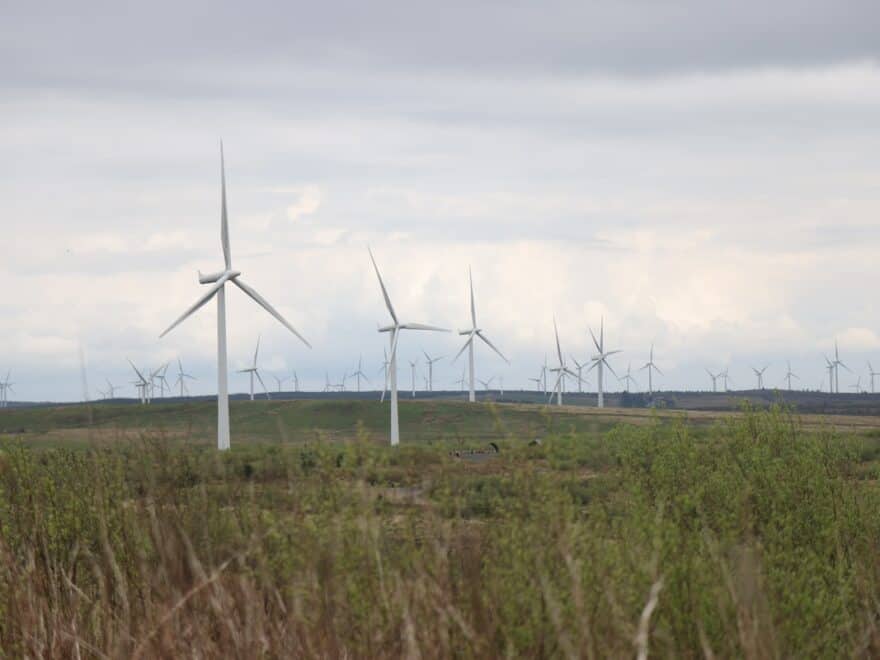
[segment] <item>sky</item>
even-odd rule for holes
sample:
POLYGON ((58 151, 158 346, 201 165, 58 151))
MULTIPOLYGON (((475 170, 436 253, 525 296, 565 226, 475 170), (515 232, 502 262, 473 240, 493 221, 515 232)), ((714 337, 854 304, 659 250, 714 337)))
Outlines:
MULTIPOLYGON (((180 358, 198 394, 216 393, 216 313, 211 303, 160 341, 159 334, 204 292, 196 273, 221 269, 219 141, 224 140, 233 266, 313 344, 311 351, 234 287, 227 295, 230 369, 244 368, 262 337, 260 363, 266 374, 298 374, 302 388, 317 389, 355 369, 360 357, 375 389, 387 337, 375 331, 389 320, 366 248, 371 246, 401 320, 438 324, 456 333, 405 333, 398 348, 401 365, 418 358, 420 387, 425 355, 447 356, 434 366, 435 388, 454 388, 465 362, 450 362, 462 343, 456 331, 468 325, 468 266, 473 269, 478 323, 511 363, 478 346, 477 376, 501 376, 506 389, 526 388, 555 350, 554 317, 568 364, 595 354, 589 334, 604 319, 607 348, 623 350, 610 361, 621 376, 630 364, 642 389, 647 385, 643 365, 653 342, 662 389, 707 389, 706 370, 729 368, 731 388, 754 387, 753 367, 769 365, 764 384, 780 387, 789 360, 802 388, 828 387, 823 366, 837 339, 844 363, 840 390, 869 386, 867 360, 880 367, 880 308, 874 304, 880 242, 880 5, 875 1, 803 1, 617 0, 518 2, 276 2, 26 3, 5 2, 0 32, 0 275, 0 373, 11 369, 17 400, 80 400, 80 349, 93 398, 108 379, 134 396, 129 359, 146 369, 180 358)), ((231 374, 231 390, 246 390, 246 376, 231 374)), ((410 384, 409 366, 400 366, 401 387, 410 384)))

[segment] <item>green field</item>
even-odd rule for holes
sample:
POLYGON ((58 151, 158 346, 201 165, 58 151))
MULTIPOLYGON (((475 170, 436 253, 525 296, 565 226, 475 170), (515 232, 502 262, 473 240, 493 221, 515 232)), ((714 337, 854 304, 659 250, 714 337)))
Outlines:
POLYGON ((354 657, 635 657, 876 657, 880 650, 880 443, 876 418, 802 418, 782 409, 726 415, 409 401, 401 406, 401 448, 386 447, 387 407, 375 402, 237 402, 232 406, 233 450, 212 451, 215 408, 213 404, 9 409, 0 412, 0 657, 354 657))

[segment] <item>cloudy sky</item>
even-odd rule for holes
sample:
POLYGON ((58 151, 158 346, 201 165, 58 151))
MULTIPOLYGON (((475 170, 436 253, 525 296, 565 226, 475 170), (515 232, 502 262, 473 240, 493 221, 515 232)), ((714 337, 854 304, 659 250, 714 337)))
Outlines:
MULTIPOLYGON (((310 351, 236 289, 228 293, 230 366, 243 367, 261 334, 263 368, 279 374, 296 368, 304 387, 322 387, 326 369, 335 382, 363 356, 366 371, 378 373, 384 339, 375 330, 387 317, 366 250, 371 245, 399 313, 404 319, 461 328, 467 323, 467 267, 472 264, 479 322, 512 363, 481 350, 477 375, 503 375, 506 388, 525 387, 553 345, 554 314, 565 353, 581 360, 592 354, 587 328, 604 321, 617 372, 643 364, 653 341, 664 388, 707 387, 704 369, 729 366, 733 387, 752 386, 751 365, 770 363, 766 384, 780 385, 788 359, 806 387, 818 388, 835 337, 855 375, 844 374, 841 388, 850 386, 871 358, 880 367, 880 307, 874 303, 880 250, 880 5, 875 1, 611 0, 522 2, 276 2, 26 3, 4 2, 0 33, 0 211, 3 223, 0 370, 12 369, 17 398, 69 400, 81 397, 78 350, 84 346, 92 394, 106 377, 120 385, 132 380, 125 358, 150 367, 181 356, 200 393, 216 391, 215 312, 208 306, 161 341, 158 334, 203 292, 195 273, 220 269, 218 140, 225 140, 233 264, 314 344, 310 351)), ((409 333, 400 344, 400 360, 457 352, 459 336, 409 333)), ((437 386, 450 387, 462 368, 445 361, 435 367, 437 386)), ((232 376, 233 390, 245 390, 245 377, 232 376)))

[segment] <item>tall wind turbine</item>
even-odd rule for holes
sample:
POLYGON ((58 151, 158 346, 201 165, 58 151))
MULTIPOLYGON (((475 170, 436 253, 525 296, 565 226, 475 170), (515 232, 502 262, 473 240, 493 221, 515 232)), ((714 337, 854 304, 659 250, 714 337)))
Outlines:
POLYGON ((250 386, 249 392, 251 401, 254 401, 254 378, 256 377, 263 388, 268 400, 270 397, 269 392, 261 376, 257 362, 260 345, 260 338, 259 336, 251 366, 237 371, 240 373, 245 373, 249 374, 250 386))
POLYGON ((722 379, 723 383, 723 390, 727 393, 729 391, 728 386, 728 369, 726 366, 723 371, 718 374, 721 379, 722 379))
POLYGON ((383 374, 383 389, 382 394, 380 398, 380 402, 384 402, 385 397, 388 389, 389 379, 389 361, 387 351, 387 349, 383 349, 384 359, 382 366, 378 372, 383 374))
POLYGON ((295 335, 307 346, 312 347, 281 315, 269 302, 240 278, 241 272, 233 269, 232 264, 227 213, 225 175, 225 170, 222 143, 221 144, 221 244, 224 257, 224 270, 210 274, 199 274, 199 283, 211 285, 210 289, 161 334, 160 338, 167 334, 184 320, 216 296, 217 304, 218 370, 218 449, 227 450, 230 444, 227 356, 226 339, 226 320, 225 285, 230 282, 239 288, 295 335))
POLYGON ((833 394, 835 390, 834 385, 834 378, 835 366, 833 362, 829 360, 827 356, 823 356, 826 362, 826 367, 824 367, 828 370, 829 384, 829 392, 833 394))
POLYGON ((356 378, 357 393, 361 391, 361 378, 364 378, 369 383, 369 379, 363 371, 362 368, 362 356, 359 357, 357 370, 350 375, 356 378))
POLYGON ((175 384, 180 386, 180 397, 182 398, 188 394, 188 389, 186 386, 185 381, 186 379, 195 380, 195 377, 183 371, 181 360, 178 357, 178 365, 179 369, 177 377, 175 384))
POLYGON ((477 379, 480 384, 484 387, 484 391, 488 392, 490 388, 491 384, 494 379, 494 375, 493 377, 491 377, 487 380, 477 379))
POLYGON ((292 373, 292 377, 291 377, 294 383, 294 392, 299 392, 299 381, 298 376, 296 371, 295 369, 292 373))
POLYGON ((467 335, 468 339, 453 360, 454 363, 467 348, 469 352, 469 402, 475 402, 475 393, 474 384, 475 378, 474 355, 474 340, 477 336, 505 361, 509 363, 506 357, 491 342, 477 325, 475 311, 474 293, 471 270, 469 269, 471 328, 459 331, 459 335, 467 335))
POLYGON ((166 377, 166 373, 170 363, 166 363, 152 372, 151 371, 150 380, 150 386, 151 390, 155 391, 155 383, 158 382, 160 389, 160 398, 165 398, 165 391, 166 387, 171 388, 166 377))
POLYGON ((535 382, 536 386, 536 391, 541 392, 542 377, 538 377, 536 378, 529 378, 528 380, 535 382))
POLYGON ((423 350, 423 354, 425 355, 426 359, 426 363, 428 367, 427 383, 427 387, 428 391, 433 391, 433 364, 441 360, 443 356, 432 358, 423 350))
POLYGON ((649 395, 653 396, 653 379, 652 381, 653 371, 657 371, 662 377, 663 373, 654 362, 653 355, 653 351, 654 345, 652 344, 650 349, 649 360, 646 364, 641 367, 640 370, 648 369, 648 375, 649 395))
POLYGON ((120 389, 119 386, 115 386, 108 380, 110 379, 105 379, 107 386, 106 394, 108 399, 114 399, 115 397, 116 390, 120 389))
POLYGON ((709 376, 712 382, 712 393, 717 392, 717 380, 721 375, 722 373, 714 374, 706 367, 706 372, 709 376))
POLYGON ((384 332, 389 333, 390 349, 390 356, 388 368, 388 377, 386 381, 390 381, 391 401, 390 442, 392 446, 397 446, 399 441, 398 393, 397 386, 396 361, 397 346, 401 330, 418 330, 448 332, 447 329, 419 323, 401 323, 396 314, 372 253, 368 248, 369 254, 380 285, 386 306, 392 320, 392 324, 378 329, 379 333, 384 332))
POLYGON ((856 384, 850 386, 854 391, 857 394, 861 393, 861 375, 859 375, 856 384))
POLYGON ((553 393, 557 395, 557 405, 562 406, 563 402, 564 379, 567 374, 577 378, 577 375, 566 366, 560 344, 557 325, 554 317, 554 330, 557 350, 558 366, 554 368, 550 369, 550 371, 558 374, 554 388, 553 393))
POLYGON ((765 372, 769 365, 765 365, 762 369, 759 369, 752 367, 752 369, 755 374, 757 378, 757 390, 764 390, 763 380, 763 376, 765 372))
POLYGON ((583 392, 582 386, 585 381, 582 377, 582 371, 585 366, 587 366, 587 363, 581 363, 576 359, 572 356, 571 358, 575 365, 577 374, 578 390, 578 394, 583 392))
POLYGON ((464 392, 465 387, 467 380, 465 376, 465 371, 463 367, 463 370, 461 378, 452 383, 460 386, 460 392, 464 392))
POLYGON ((634 384, 638 385, 637 381, 631 374, 631 363, 629 363, 625 375, 618 380, 625 383, 625 390, 628 394, 631 384, 636 383, 634 384))
POLYGON ((617 376, 613 369, 607 361, 607 358, 612 355, 621 352, 620 350, 606 351, 604 347, 604 317, 600 321, 600 336, 598 341, 591 328, 590 333, 598 353, 593 356, 590 369, 597 367, 598 394, 597 399, 597 406, 601 408, 604 407, 603 377, 603 366, 608 368, 615 377, 617 376))
POLYGON ((834 368, 834 387, 837 393, 841 392, 840 391, 839 386, 839 367, 842 366, 848 371, 852 374, 852 370, 840 360, 839 356, 838 345, 837 340, 835 340, 835 357, 833 362, 834 368))
POLYGON ((791 368, 790 361, 787 361, 787 371, 785 376, 787 383, 787 389, 792 392, 792 385, 791 380, 792 378, 799 379, 797 375, 792 372, 791 368))
POLYGON ((871 394, 875 393, 875 377, 880 375, 880 372, 875 372, 869 360, 867 363, 869 368, 870 388, 871 394))
POLYGON ((10 380, 11 374, 11 370, 9 370, 4 381, 0 385, 0 394, 2 394, 2 400, 0 400, 0 407, 8 408, 8 392, 14 391, 13 384, 10 380))
POLYGON ((134 383, 137 389, 140 402, 145 405, 149 403, 149 393, 150 383, 131 361, 132 360, 128 360, 138 379, 134 383))
POLYGON ((411 367, 411 395, 414 399, 416 395, 416 373, 417 359, 412 361, 408 361, 411 367))
POLYGON ((282 387, 283 383, 287 381, 289 377, 280 377, 272 373, 272 378, 276 381, 277 387, 277 392, 280 393, 282 392, 282 387))

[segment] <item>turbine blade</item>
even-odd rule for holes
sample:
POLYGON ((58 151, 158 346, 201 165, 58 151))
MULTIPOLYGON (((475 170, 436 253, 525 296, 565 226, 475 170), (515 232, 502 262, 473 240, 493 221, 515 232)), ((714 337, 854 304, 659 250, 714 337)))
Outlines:
POLYGON ((604 357, 601 360, 604 364, 611 372, 614 376, 619 378, 614 370, 607 361, 604 357))
POLYGON ((262 336, 258 335, 258 341, 256 345, 256 349, 254 355, 253 366, 256 367, 258 359, 258 355, 260 346, 261 337, 262 336))
POLYGON ((494 344, 492 344, 490 340, 484 335, 483 335, 481 331, 477 331, 476 335, 480 338, 502 358, 505 362, 509 364, 509 361, 494 344))
POLYGON ((295 329, 284 318, 274 307, 252 288, 244 283, 240 278, 237 277, 231 280, 231 281, 272 315, 297 337, 308 347, 312 348, 309 342, 295 329))
POLYGON ((396 326, 399 322, 391 302, 377 265, 370 248, 368 246, 368 251, 380 284, 381 289, 386 303, 386 306, 391 316, 396 326))
POLYGON ((472 332, 460 350, 456 355, 452 361, 454 364, 464 351, 471 343, 473 341, 474 333, 472 332))
POLYGON ((563 363, 563 359, 558 334, 558 330, 556 322, 554 317, 554 329, 557 348, 559 363, 561 366, 563 363))
POLYGON ((221 278, 201 297, 163 332, 159 336, 160 339, 166 335, 188 317, 209 301, 226 282, 228 278, 221 278))
POLYGON ((267 396, 267 399, 271 397, 268 390, 258 370, 255 370, 254 373, 264 390, 267 396))
POLYGON ((661 375, 665 375, 656 365, 652 365, 654 369, 655 370, 661 375))
POLYGON ((469 273, 470 295, 470 302, 472 321, 472 328, 476 328, 475 310, 474 291, 473 287, 472 274, 470 266, 469 267, 469 273))
POLYGON ((431 331, 446 332, 450 332, 450 330, 448 329, 430 325, 417 323, 409 323, 405 324, 401 324, 399 327, 402 329, 419 330, 431 331))
POLYGON ((231 253, 229 236, 226 193, 225 166, 222 140, 220 144, 221 166, 221 243, 224 256, 226 271, 231 270, 231 253))
POLYGON ((601 348, 599 343, 594 334, 591 328, 589 328, 589 331, 592 338, 597 351, 601 352, 601 348))

